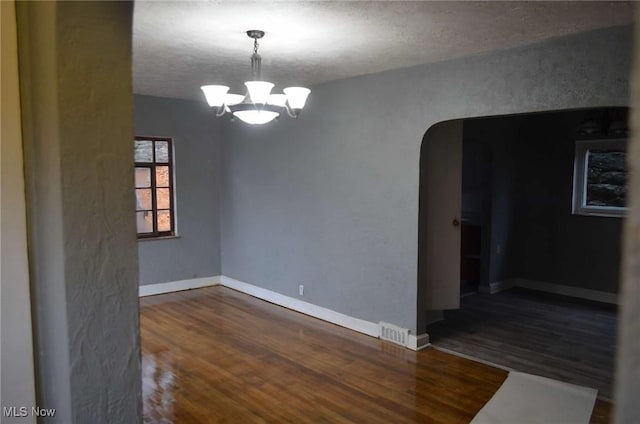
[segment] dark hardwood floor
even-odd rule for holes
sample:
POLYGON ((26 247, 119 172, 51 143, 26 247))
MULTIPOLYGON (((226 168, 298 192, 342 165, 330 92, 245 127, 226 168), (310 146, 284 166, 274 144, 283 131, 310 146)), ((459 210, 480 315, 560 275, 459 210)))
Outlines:
POLYGON ((616 310, 613 306, 515 288, 492 295, 476 294, 461 298, 461 310, 445 311, 444 320, 428 326, 427 331, 434 346, 445 348, 517 370, 598 389, 600 397, 611 399, 616 337, 616 310))
MULTIPOLYGON (((501 385, 507 375, 505 371, 432 349, 415 352, 274 305, 223 287, 208 288, 149 297, 141 299, 141 322, 144 423, 151 423, 364 423, 468 423, 501 385)), ((610 403, 597 401, 591 423, 607 423, 610 415, 610 403)))

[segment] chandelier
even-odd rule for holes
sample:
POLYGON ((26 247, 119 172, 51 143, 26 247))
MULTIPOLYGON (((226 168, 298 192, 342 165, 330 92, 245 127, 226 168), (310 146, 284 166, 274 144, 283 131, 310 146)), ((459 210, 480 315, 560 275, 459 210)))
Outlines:
POLYGON ((291 118, 297 118, 304 106, 310 90, 303 87, 288 87, 283 90, 283 94, 271 94, 274 84, 261 79, 261 57, 258 53, 258 40, 265 35, 264 31, 258 30, 248 30, 247 35, 254 40, 254 48, 251 57, 251 80, 244 83, 248 94, 242 95, 229 93, 229 87, 222 85, 206 85, 201 87, 209 106, 216 109, 216 116, 220 117, 229 112, 235 117, 246 123, 256 125, 265 124, 275 119, 285 111, 291 118))

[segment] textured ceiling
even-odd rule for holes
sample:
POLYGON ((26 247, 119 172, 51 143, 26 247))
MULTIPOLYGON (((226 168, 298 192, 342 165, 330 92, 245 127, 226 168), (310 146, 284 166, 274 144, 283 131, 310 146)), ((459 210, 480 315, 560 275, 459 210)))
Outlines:
POLYGON ((263 78, 276 83, 276 92, 289 85, 311 85, 338 79, 522 45, 553 37, 631 23, 633 5, 628 2, 450 2, 346 1, 336 2, 314 1, 221 1, 175 2, 135 1, 133 34, 134 92, 141 94, 190 99, 203 99, 199 87, 205 84, 223 84, 231 86, 231 92, 244 93, 243 82, 249 78, 252 42, 244 32, 249 29, 260 29, 267 32, 260 44, 260 52, 263 58, 263 78))

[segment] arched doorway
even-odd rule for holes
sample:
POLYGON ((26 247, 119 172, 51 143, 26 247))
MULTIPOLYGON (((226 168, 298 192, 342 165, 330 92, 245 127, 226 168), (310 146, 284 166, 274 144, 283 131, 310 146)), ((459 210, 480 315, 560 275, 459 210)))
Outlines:
MULTIPOLYGON (((442 122, 429 129, 423 139, 420 170, 419 254, 418 254, 418 328, 429 333, 431 342, 438 346, 437 336, 443 335, 427 323, 443 318, 443 311, 458 309, 462 286, 472 293, 484 293, 462 300, 462 311, 472 303, 469 299, 519 299, 489 295, 516 286, 536 293, 542 305, 547 301, 558 305, 540 311, 530 311, 529 317, 489 311, 485 317, 478 309, 465 315, 445 311, 444 316, 457 320, 446 331, 463 334, 447 346, 459 346, 473 338, 476 345, 460 350, 462 353, 515 369, 598 387, 609 398, 612 392, 614 346, 615 346, 615 304, 617 298, 622 220, 614 214, 603 214, 598 205, 608 208, 621 199, 616 199, 615 193, 627 190, 624 182, 615 182, 624 176, 614 156, 619 154, 610 146, 592 147, 590 159, 595 165, 577 172, 595 179, 589 183, 574 184, 574 164, 582 142, 599 143, 600 140, 626 140, 626 107, 545 112, 442 122), (607 370, 592 381, 571 380, 583 371, 555 374, 569 356, 579 357, 596 349, 576 333, 574 339, 568 331, 565 338, 573 341, 570 348, 549 344, 548 349, 553 352, 547 363, 555 363, 548 371, 518 368, 541 346, 527 346, 527 337, 534 340, 536 336, 526 332, 526 326, 511 326, 506 321, 526 320, 538 314, 532 326, 539 333, 544 326, 562 331, 562 325, 551 320, 562 316, 566 320, 573 314, 582 316, 582 308, 561 308, 560 301, 596 303, 604 308, 598 327, 583 322, 569 323, 569 327, 584 332, 594 331, 592 339, 606 340, 600 356, 577 361, 607 370), (582 213, 575 209, 576 187, 589 188, 588 209, 598 210, 597 213, 582 213), (501 363, 500 346, 507 346, 503 356, 516 356, 530 348, 529 357, 519 362, 501 363), (495 324, 503 338, 491 341, 491 335, 482 332, 495 324), (482 357, 484 351, 493 349, 495 354, 482 357), (516 335, 505 333, 518 328, 516 335), (564 300, 552 296, 567 296, 564 300)), ((535 305, 527 300, 521 304, 535 305)))

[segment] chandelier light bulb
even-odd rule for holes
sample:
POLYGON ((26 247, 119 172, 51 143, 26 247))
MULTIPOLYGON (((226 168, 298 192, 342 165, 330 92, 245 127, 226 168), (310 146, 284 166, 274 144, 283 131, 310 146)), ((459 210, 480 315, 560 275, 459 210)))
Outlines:
POLYGON ((267 103, 268 98, 271 91, 275 84, 269 82, 261 81, 249 81, 244 83, 247 88, 249 96, 251 100, 254 104, 263 104, 267 103))
POLYGON ((307 98, 310 93, 309 89, 302 87, 288 87, 283 90, 287 98, 290 107, 295 110, 300 110, 304 108, 307 98))
POLYGON ((225 98, 229 89, 229 86, 219 85, 206 85, 201 87, 201 89, 204 93, 206 99, 210 107, 214 107, 221 108, 225 103, 225 98))
POLYGON ((272 121, 279 116, 279 113, 271 111, 265 110, 245 110, 243 111, 237 111, 233 113, 237 118, 244 122, 248 124, 257 125, 265 124, 272 121))

